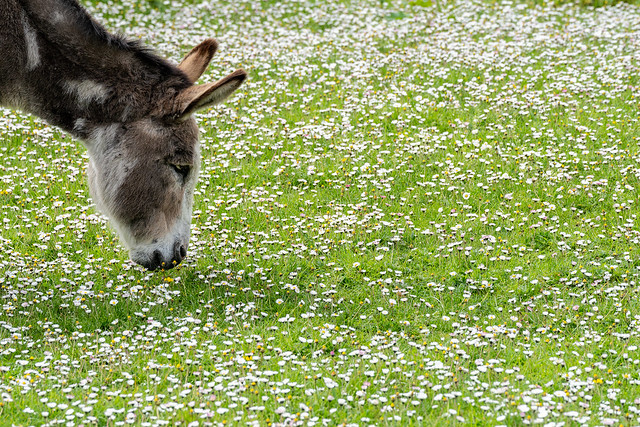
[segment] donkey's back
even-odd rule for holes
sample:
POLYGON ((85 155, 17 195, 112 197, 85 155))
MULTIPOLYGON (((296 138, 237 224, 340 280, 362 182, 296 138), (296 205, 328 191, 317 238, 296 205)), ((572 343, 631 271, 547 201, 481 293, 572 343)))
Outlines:
POLYGON ((0 97, 0 105, 10 106, 39 116, 82 140, 88 150, 90 160, 88 171, 90 190, 95 203, 110 219, 135 261, 151 269, 173 267, 186 256, 194 191, 200 164, 197 128, 192 113, 222 101, 242 84, 246 77, 244 70, 237 70, 219 81, 202 85, 193 84, 205 70, 217 48, 217 43, 211 39, 206 40, 192 50, 178 66, 152 53, 138 43, 110 33, 97 23, 76 0, 5 0, 0 2, 0 97))

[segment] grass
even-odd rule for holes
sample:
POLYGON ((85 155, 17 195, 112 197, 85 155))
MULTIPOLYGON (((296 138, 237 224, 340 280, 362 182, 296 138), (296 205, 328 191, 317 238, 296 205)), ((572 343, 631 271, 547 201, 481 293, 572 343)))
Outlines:
POLYGON ((90 4, 90 11, 110 28, 143 39, 176 61, 196 42, 213 35, 222 43, 207 80, 244 66, 251 79, 232 100, 201 115, 203 169, 197 188, 189 258, 175 270, 150 273, 131 263, 105 218, 95 212, 86 187, 86 153, 81 144, 37 120, 9 110, 1 110, 0 219, 3 258, 0 262, 0 415, 14 425, 121 425, 210 424, 515 425, 533 423, 632 425, 638 424, 638 278, 640 274, 638 216, 638 64, 634 35, 640 23, 640 10, 628 3, 594 10, 574 5, 523 7, 506 2, 317 2, 192 2, 194 4, 127 2, 90 4))

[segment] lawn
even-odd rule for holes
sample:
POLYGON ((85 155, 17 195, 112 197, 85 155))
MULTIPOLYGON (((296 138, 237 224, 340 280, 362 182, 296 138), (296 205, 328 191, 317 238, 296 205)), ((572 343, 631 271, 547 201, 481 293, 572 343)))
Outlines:
POLYGON ((221 47, 203 81, 213 80, 241 67, 249 71, 249 81, 225 104, 199 114, 203 162, 196 195, 189 258, 174 270, 149 273, 131 262, 106 219, 94 209, 86 184, 87 155, 83 145, 35 118, 0 109, 0 299, 0 415, 4 423, 19 425, 454 425, 640 425, 640 197, 640 7, 624 3, 596 8, 567 4, 503 1, 235 1, 145 2, 89 2, 88 9, 110 29, 140 39, 176 62, 195 44, 213 35, 221 47))

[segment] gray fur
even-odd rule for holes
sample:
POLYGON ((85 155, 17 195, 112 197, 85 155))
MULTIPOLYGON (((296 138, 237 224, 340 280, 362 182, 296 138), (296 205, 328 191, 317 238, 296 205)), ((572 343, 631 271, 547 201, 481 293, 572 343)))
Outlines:
POLYGON ((26 16, 23 13, 22 18, 22 22, 23 26, 27 60, 26 67, 27 71, 33 71, 40 63, 40 54, 36 32, 31 26, 27 20, 26 16))
POLYGON ((148 268, 170 268, 183 259, 188 245, 193 194, 200 164, 197 127, 191 113, 222 101, 241 85, 247 76, 244 71, 238 70, 217 82, 199 86, 193 84, 207 66, 217 47, 216 41, 206 40, 190 52, 186 61, 177 66, 157 56, 136 42, 111 34, 99 24, 74 0, 2 0, 0 4, 0 51, 5 56, 0 63, 0 105, 10 106, 39 116, 79 138, 87 147, 90 159, 88 173, 90 190, 96 204, 109 218, 130 251, 132 259, 148 268))
POLYGON ((75 97, 79 105, 84 108, 88 108, 93 104, 99 104, 105 102, 108 98, 109 94, 109 90, 102 84, 93 80, 86 79, 81 81, 68 81, 64 83, 64 88, 67 93, 75 97))

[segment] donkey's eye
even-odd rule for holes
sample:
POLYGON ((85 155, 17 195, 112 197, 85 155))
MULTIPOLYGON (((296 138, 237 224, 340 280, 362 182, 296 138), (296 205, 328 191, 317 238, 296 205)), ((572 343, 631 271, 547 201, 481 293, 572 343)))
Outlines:
POLYGON ((180 165, 170 164, 173 170, 177 173, 185 180, 189 174, 190 170, 190 166, 184 165, 180 165))

